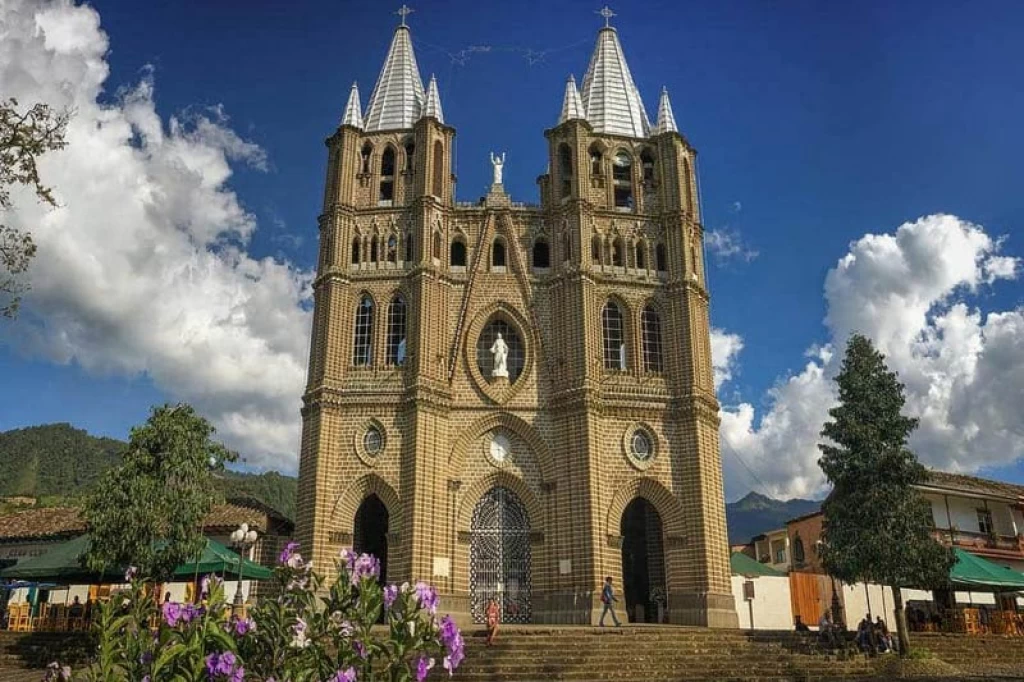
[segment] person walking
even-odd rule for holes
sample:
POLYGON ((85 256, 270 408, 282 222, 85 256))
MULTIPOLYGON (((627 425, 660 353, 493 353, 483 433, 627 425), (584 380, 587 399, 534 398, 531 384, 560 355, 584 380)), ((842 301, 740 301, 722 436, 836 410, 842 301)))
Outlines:
POLYGON ((613 604, 619 600, 615 595, 612 585, 613 579, 609 576, 605 578, 605 583, 602 591, 601 600, 604 605, 599 622, 599 626, 604 627, 604 620, 606 615, 610 613, 615 626, 622 627, 615 612, 613 604))

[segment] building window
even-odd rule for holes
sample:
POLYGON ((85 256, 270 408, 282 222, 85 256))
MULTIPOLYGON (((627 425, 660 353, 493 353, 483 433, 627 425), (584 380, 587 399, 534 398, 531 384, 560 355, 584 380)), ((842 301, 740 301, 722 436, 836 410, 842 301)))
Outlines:
POLYGON ((612 265, 620 267, 624 265, 624 254, 623 241, 621 237, 617 237, 613 242, 612 247, 612 265))
POLYGON ((352 240, 351 259, 351 264, 360 264, 360 250, 361 244, 360 239, 357 237, 352 240))
POLYGON ((386 255, 387 262, 395 263, 397 260, 397 254, 398 248, 397 237, 394 235, 390 235, 387 240, 386 255))
POLYGON ((492 371, 494 367, 494 356, 491 351, 499 334, 507 347, 506 366, 509 384, 515 383, 522 372, 525 362, 524 348, 520 336, 515 327, 502 317, 496 317, 486 324, 481 333, 476 345, 478 369, 481 375, 489 382, 492 378, 492 371))
POLYGON ((786 564, 786 553, 784 544, 779 544, 774 547, 774 564, 786 564))
POLYGON ((444 184, 444 168, 445 164, 444 155, 444 148, 442 143, 439 139, 434 145, 433 164, 433 195, 439 198, 443 198, 444 184))
POLYGON ((991 511, 986 509, 977 509, 977 515, 980 533, 988 535, 994 535, 995 533, 991 511))
POLYGON ((374 308, 373 300, 367 293, 361 297, 356 311, 353 356, 353 365, 358 366, 368 366, 372 364, 372 335, 374 308))
POLYGON ((602 245, 600 236, 594 235, 591 241, 591 258, 593 264, 598 265, 601 263, 601 247, 602 245))
POLYGON ((624 338, 623 316, 619 307, 614 301, 608 301, 604 307, 602 313, 603 341, 603 353, 604 365, 605 369, 624 371, 626 367, 626 348, 624 338))
POLYGON ((371 239, 370 247, 369 262, 377 262, 378 258, 378 238, 375 234, 371 239))
POLYGON ((441 235, 439 231, 435 231, 433 237, 432 251, 432 255, 433 259, 439 261, 441 256, 441 248, 442 240, 441 235))
POLYGON ((467 252, 465 243, 463 242, 461 238, 457 238, 452 241, 450 248, 450 265, 457 267, 465 267, 467 263, 467 252))
POLYGON ((550 268, 550 251, 548 242, 542 238, 538 238, 533 247, 533 268, 550 268))
POLYGON ((361 174, 370 174, 370 165, 373 149, 372 145, 368 142, 362 147, 361 154, 361 174))
POLYGON ((394 197, 395 154, 394 148, 388 146, 383 153, 381 163, 381 172, 379 198, 379 205, 391 205, 394 197))
POLYGON ((414 247, 415 243, 413 233, 408 231, 405 238, 405 262, 411 262, 415 259, 414 252, 414 247))
POLYGON ((646 306, 641 313, 642 343, 644 370, 648 372, 663 372, 663 366, 660 318, 657 312, 650 306, 646 306))
POLYGON ((391 301, 388 312, 388 328, 386 352, 387 364, 400 366, 404 364, 406 353, 406 304, 404 298, 401 294, 397 294, 391 301))
POLYGON ((602 161, 603 159, 601 150, 595 145, 590 148, 590 155, 591 173, 598 176, 602 174, 602 161))
POLYGON ((635 246, 634 259, 636 269, 646 269, 646 260, 647 242, 643 240, 637 242, 635 246))
POLYGON ((802 539, 797 535, 793 542, 793 558, 796 565, 798 567, 802 566, 805 561, 805 551, 802 539))
POLYGON ((366 453, 371 456, 376 456, 382 451, 384 443, 383 435, 380 429, 375 425, 371 425, 365 432, 363 438, 363 447, 366 453))
POLYGON ((405 169, 410 172, 414 171, 415 148, 414 140, 406 140, 404 147, 406 166, 405 164, 405 169))
POLYGON ((614 197, 614 204, 616 208, 632 210, 634 205, 632 179, 632 160, 629 154, 621 150, 614 158, 612 166, 614 197))
POLYGON ((492 247, 492 267, 505 267, 506 263, 506 251, 504 242, 499 238, 494 240, 492 247))
POLYGON ((644 463, 650 460, 653 455, 654 449, 651 437, 643 430, 638 428, 634 431, 630 440, 630 454, 639 462, 644 463))
POLYGON ((558 148, 558 167, 561 185, 561 192, 560 196, 563 198, 571 196, 571 191, 573 172, 572 154, 571 149, 568 145, 563 143, 558 148))
POLYGON ((667 262, 666 249, 663 243, 659 242, 656 246, 656 271, 663 272, 667 270, 667 262))
POLYGON ((644 187, 649 189, 653 188, 655 181, 655 164, 653 155, 649 149, 644 149, 641 153, 640 159, 642 171, 642 180, 644 187))

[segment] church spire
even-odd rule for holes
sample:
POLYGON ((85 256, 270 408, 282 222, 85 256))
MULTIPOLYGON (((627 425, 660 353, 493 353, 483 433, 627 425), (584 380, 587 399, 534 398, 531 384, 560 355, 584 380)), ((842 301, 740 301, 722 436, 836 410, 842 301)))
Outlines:
POLYGON ((426 94, 426 99, 421 118, 432 117, 436 119, 439 123, 444 123, 443 113, 440 101, 438 88, 435 76, 432 73, 426 94))
POLYGON ((566 121, 574 119, 586 119, 584 110, 576 84, 574 77, 571 74, 567 80, 561 113, 559 120, 559 124, 565 123, 566 121))
POLYGON ((678 132, 678 130, 672 109, 667 89, 663 87, 659 102, 657 120, 654 133, 659 134, 667 132, 678 132))
POLYGON ((403 24, 397 27, 382 69, 370 98, 365 119, 367 132, 386 130, 411 128, 420 117, 423 107, 424 91, 411 41, 410 30, 405 24, 405 15, 402 15, 403 24))
POLYGON ((342 118, 341 125, 349 125, 361 129, 364 127, 364 123, 361 110, 360 99, 357 83, 354 82, 351 88, 349 98, 342 118))
MULTIPOLYGON (((596 133, 607 133, 637 137, 647 137, 650 125, 639 93, 633 80, 627 64, 615 29, 607 25, 599 31, 597 43, 582 84, 581 96, 587 118, 596 133)), ((614 14, 607 12, 602 15, 607 23, 614 14)))

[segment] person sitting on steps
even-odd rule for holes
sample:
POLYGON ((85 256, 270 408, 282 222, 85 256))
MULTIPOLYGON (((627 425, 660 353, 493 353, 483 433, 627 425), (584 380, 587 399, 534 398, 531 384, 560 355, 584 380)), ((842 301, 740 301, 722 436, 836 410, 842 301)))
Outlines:
POLYGON ((488 633, 486 641, 486 646, 491 646, 495 640, 499 625, 499 618, 500 612, 499 607, 495 598, 491 597, 485 612, 487 629, 488 633))
POLYGON ((615 597, 612 585, 613 579, 609 575, 605 580, 601 596, 601 600, 604 605, 599 622, 599 626, 603 627, 605 617, 609 612, 616 627, 622 627, 616 615, 613 604, 619 600, 615 597))

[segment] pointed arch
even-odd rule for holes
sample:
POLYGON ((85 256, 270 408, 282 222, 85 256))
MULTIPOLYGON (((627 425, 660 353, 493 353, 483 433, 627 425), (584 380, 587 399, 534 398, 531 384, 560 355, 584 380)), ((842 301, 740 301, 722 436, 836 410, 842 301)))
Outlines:
POLYGON ((506 267, 506 244, 503 237, 498 236, 494 238, 492 243, 491 258, 491 268, 506 267))
POLYGON ((398 255, 398 243, 397 236, 392 232, 387 239, 385 253, 386 261, 392 263, 396 263, 398 255))
POLYGON ((405 140, 403 145, 405 157, 405 170, 412 173, 415 169, 415 143, 414 138, 410 137, 405 140))
POLYGON ((558 146, 557 150, 558 170, 560 182, 560 198, 570 197, 572 193, 573 165, 572 154, 572 148, 567 144, 563 142, 558 146))
POLYGON ((455 236, 452 241, 450 247, 450 252, 449 265, 455 267, 465 267, 467 264, 467 250, 465 241, 461 234, 455 236))
POLYGON ((361 242, 360 238, 357 236, 353 238, 351 248, 351 263, 354 265, 358 265, 360 262, 360 252, 361 242))
POLYGON ((641 174, 643 186, 650 189, 656 184, 656 166, 654 152, 648 147, 644 147, 640 155, 641 174))
POLYGON ((372 342, 373 336, 375 304, 373 298, 369 292, 363 292, 359 299, 355 313, 353 354, 352 365, 357 366, 370 366, 373 362, 372 342))
POLYGON ((376 495, 387 509, 389 516, 389 525, 393 531, 402 532, 402 507, 399 497, 394 488, 375 472, 370 472, 358 478, 347 486, 336 498, 330 518, 330 530, 345 533, 354 533, 355 519, 359 507, 365 499, 371 495, 376 495))
POLYGON ((363 146, 360 153, 361 157, 361 174, 368 175, 371 171, 371 161, 373 153, 373 146, 368 140, 363 146))
POLYGON ((643 270, 647 268, 647 259, 648 243, 646 239, 640 239, 635 243, 634 252, 634 264, 636 269, 643 270))
POLYGON ((461 495, 456 520, 456 532, 469 532, 474 508, 482 496, 488 491, 495 487, 505 487, 517 495, 526 509, 529 520, 531 531, 544 533, 544 508, 538 497, 522 479, 506 471, 493 471, 473 482, 461 495))
POLYGON ((376 263, 378 260, 378 235, 374 233, 370 241, 370 246, 368 258, 368 262, 376 263))
POLYGON ((404 246, 405 248, 404 261, 407 263, 412 263, 415 259, 415 240, 413 232, 411 230, 406 233, 404 246))
POLYGON ((406 326, 407 320, 407 308, 405 299, 402 293, 398 292, 393 297, 388 308, 388 326, 386 344, 386 364, 394 366, 401 366, 405 363, 407 348, 406 326))
POLYGON ((532 264, 534 268, 550 268, 550 247, 546 238, 542 237, 538 237, 534 243, 532 253, 532 264))
POLYGON ((626 508, 634 499, 641 497, 648 501, 657 511, 661 518, 665 536, 683 536, 685 527, 685 515, 681 504, 663 484, 651 477, 641 476, 630 480, 623 485, 618 486, 614 495, 606 516, 606 533, 611 537, 618 537, 620 533, 620 523, 626 508))
POLYGON ((612 243, 612 265, 615 266, 621 267, 625 265, 624 241, 621 236, 617 236, 612 243))
POLYGON ((381 205, 392 205, 394 197, 394 193, 396 166, 396 153, 395 149, 392 145, 388 144, 382 153, 381 160, 379 190, 378 203, 381 205))
POLYGON ((608 298, 602 310, 602 324, 603 360, 604 368, 608 370, 625 371, 627 367, 626 350, 626 337, 625 318, 621 304, 614 299, 608 298))
POLYGON ((482 417, 461 432, 454 444, 448 462, 448 469, 450 478, 458 479, 465 468, 470 447, 486 433, 499 428, 506 430, 521 439, 527 446, 535 458, 543 481, 554 481, 557 475, 556 463, 547 443, 535 428, 520 417, 506 412, 499 412, 482 417))
POLYGON ((667 271, 667 259, 666 248, 663 242, 659 241, 656 245, 655 251, 656 261, 656 270, 659 272, 663 272, 667 271))
POLYGON ((631 211, 634 207, 633 174, 634 159, 631 153, 624 149, 618 149, 612 160, 612 179, 614 199, 614 206, 618 209, 631 211))

